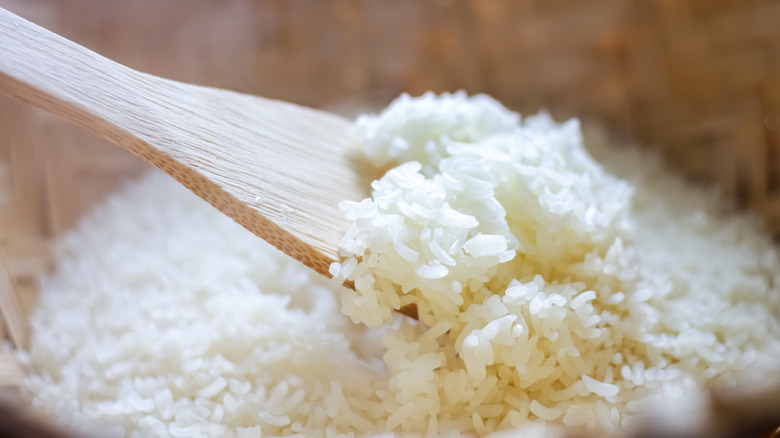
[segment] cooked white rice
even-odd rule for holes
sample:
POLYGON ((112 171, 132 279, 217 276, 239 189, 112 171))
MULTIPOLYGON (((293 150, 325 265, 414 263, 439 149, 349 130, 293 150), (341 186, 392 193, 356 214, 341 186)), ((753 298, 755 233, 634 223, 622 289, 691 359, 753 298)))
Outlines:
POLYGON ((391 322, 391 309, 416 303, 422 327, 406 322, 386 335, 392 390, 400 405, 411 402, 420 407, 410 420, 418 430, 431 420, 476 431, 478 435, 535 422, 550 422, 612 432, 631 421, 631 415, 650 400, 664 404, 697 392, 699 385, 762 382, 780 372, 780 263, 766 233, 750 218, 723 217, 714 196, 685 186, 648 158, 612 150, 602 154, 622 180, 603 169, 585 150, 577 120, 559 125, 543 114, 522 121, 487 96, 469 98, 463 94, 400 98, 379 116, 361 116, 355 129, 376 162, 399 164, 373 185, 372 198, 359 203, 346 202, 341 206, 354 225, 342 242, 345 271, 333 266, 337 277, 353 280, 357 290, 344 294, 343 309, 355 321, 375 327, 391 322))
POLYGON ((577 121, 556 124, 543 114, 523 120, 488 97, 431 94, 418 98, 401 97, 381 115, 361 117, 355 128, 376 164, 399 164, 373 185, 373 198, 343 206, 355 224, 343 241, 344 261, 331 267, 338 280, 352 278, 358 290, 332 292, 302 266, 274 250, 159 173, 152 174, 108 200, 57 245, 58 271, 42 282, 41 304, 34 318, 26 391, 34 406, 76 429, 101 430, 113 436, 152 437, 358 436, 382 433, 434 436, 507 436, 551 434, 556 426, 571 425, 594 431, 612 431, 631 424, 649 406, 696 403, 704 385, 730 385, 764 381, 780 372, 780 261, 765 232, 750 218, 728 214, 715 195, 690 188, 644 154, 615 150, 598 137, 591 145, 608 172, 585 152, 577 121), (391 312, 410 302, 418 306, 421 325, 391 312), (339 299, 345 314, 374 328, 351 324, 339 311, 339 299))
POLYGON ((35 314, 29 362, 31 374, 24 383, 34 405, 64 423, 87 431, 96 427, 112 436, 153 437, 259 437, 300 433, 306 436, 337 436, 357 430, 374 431, 381 418, 376 384, 384 380, 378 341, 381 332, 353 328, 339 312, 337 297, 305 268, 267 245, 162 174, 155 172, 117 195, 87 217, 57 245, 57 272, 42 283, 40 306, 35 314))

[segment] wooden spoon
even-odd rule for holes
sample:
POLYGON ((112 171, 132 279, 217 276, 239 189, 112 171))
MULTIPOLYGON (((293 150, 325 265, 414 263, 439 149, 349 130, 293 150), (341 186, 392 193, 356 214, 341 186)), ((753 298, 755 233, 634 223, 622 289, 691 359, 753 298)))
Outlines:
MULTIPOLYGON (((363 156, 355 139, 349 135, 350 121, 333 114, 284 102, 223 90, 182 83, 138 72, 114 62, 0 8, 0 91, 79 125, 128 150, 159 168, 248 230, 319 273, 329 277, 328 267, 338 256, 338 243, 351 224, 337 207, 341 200, 361 200, 367 196, 372 169, 363 156)), ((401 312, 415 317, 416 311, 410 308, 401 312)))
POLYGON ((330 263, 338 258, 338 243, 350 225, 338 208, 340 200, 361 200, 367 196, 370 166, 365 164, 357 143, 349 134, 350 122, 336 115, 287 103, 234 92, 176 82, 138 72, 114 62, 0 8, 0 91, 86 128, 152 163, 253 233, 320 273, 327 276, 330 263))

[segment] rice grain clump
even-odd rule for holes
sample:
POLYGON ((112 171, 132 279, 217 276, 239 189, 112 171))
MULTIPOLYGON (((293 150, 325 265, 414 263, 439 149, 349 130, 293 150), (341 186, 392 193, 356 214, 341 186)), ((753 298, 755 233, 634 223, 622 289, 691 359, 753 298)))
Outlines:
POLYGON ((629 424, 644 407, 683 400, 689 405, 704 385, 743 385, 762 382, 780 371, 780 326, 778 322, 780 271, 777 253, 760 227, 747 218, 722 217, 714 196, 685 186, 659 169, 614 150, 613 163, 635 182, 630 183, 607 172, 586 152, 577 120, 556 124, 545 113, 522 120, 488 97, 461 94, 399 98, 380 115, 360 117, 355 128, 372 160, 398 165, 372 184, 372 197, 358 203, 345 201, 341 207, 354 223, 342 242, 344 261, 331 267, 336 280, 352 279, 357 290, 344 294, 342 310, 354 320, 376 328, 394 320, 391 310, 415 303, 422 325, 403 319, 385 337, 391 397, 383 398, 389 412, 403 412, 405 429, 470 430, 480 436, 533 423, 558 424, 610 432, 629 424))
POLYGON ((354 225, 343 241, 344 260, 331 268, 337 280, 353 279, 358 291, 334 292, 298 263, 276 251, 165 176, 155 172, 112 197, 57 244, 57 270, 42 281, 39 307, 34 315, 24 391, 35 408, 78 430, 113 437, 382 437, 549 436, 565 424, 592 431, 613 431, 630 424, 650 406, 694 407, 703 386, 759 383, 780 371, 780 261, 767 236, 751 218, 730 216, 713 194, 689 188, 644 154, 614 149, 598 138, 590 145, 605 167, 595 162, 585 150, 577 121, 556 124, 544 114, 522 120, 488 97, 456 94, 397 99, 383 115, 362 117, 354 127, 376 164, 398 164, 373 185, 373 198, 343 205, 354 225), (418 306, 421 324, 391 311, 411 302, 418 306), (351 324, 340 308, 354 320, 377 328, 351 324))

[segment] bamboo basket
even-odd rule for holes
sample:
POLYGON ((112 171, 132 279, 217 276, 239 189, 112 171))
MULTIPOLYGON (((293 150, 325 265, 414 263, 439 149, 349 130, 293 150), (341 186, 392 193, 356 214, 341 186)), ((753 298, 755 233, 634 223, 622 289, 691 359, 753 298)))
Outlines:
MULTIPOLYGON (((381 2, 353 0, 168 0, 161 2, 154 0, 0 0, 0 6, 133 68, 168 78, 231 89, 318 107, 347 106, 366 99, 384 104, 403 91, 416 95, 427 90, 485 92, 526 115, 546 107, 558 119, 575 116, 597 120, 615 132, 626 133, 661 151, 672 164, 694 180, 718 184, 726 195, 763 216, 776 234, 780 227, 780 2, 765 1, 641 0, 454 0, 381 2)), ((83 212, 123 182, 149 167, 117 147, 33 108, 0 96, 0 336, 7 348, 0 350, 0 386, 11 393, 24 375, 13 350, 26 348, 29 338, 28 318, 36 300, 36 277, 53 266, 48 250, 53 241, 72 226, 83 212)))

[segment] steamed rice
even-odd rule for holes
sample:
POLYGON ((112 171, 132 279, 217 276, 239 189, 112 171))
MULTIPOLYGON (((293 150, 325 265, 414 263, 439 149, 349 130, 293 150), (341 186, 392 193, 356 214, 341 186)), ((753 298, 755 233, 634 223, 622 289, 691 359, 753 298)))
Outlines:
POLYGON ((419 98, 401 97, 380 115, 360 117, 354 128, 375 164, 396 166, 374 184, 372 198, 342 206, 354 224, 342 242, 344 259, 330 269, 337 281, 353 279, 357 291, 332 291, 300 265, 277 252, 162 175, 154 173, 110 199, 58 244, 57 271, 42 282, 41 303, 34 317, 26 390, 33 405, 75 429, 101 430, 113 436, 345 436, 406 433, 416 436, 505 436, 550 434, 563 425, 608 432, 630 425, 640 413, 660 403, 696 405, 704 385, 747 385, 777 376, 780 369, 780 261, 765 232, 753 218, 730 215, 714 194, 688 187, 647 156, 608 147, 602 138, 588 144, 601 165, 585 151, 577 120, 559 125, 543 114, 523 120, 486 96, 428 95, 419 98), (421 323, 397 316, 392 310, 416 303, 421 323))
POLYGON ((678 399, 703 384, 762 383, 780 369, 777 252, 749 219, 717 218, 717 204, 708 197, 659 172, 658 165, 642 167, 637 159, 616 165, 634 184, 609 173, 585 151, 578 121, 557 124, 544 114, 521 120, 487 96, 468 97, 463 94, 416 97, 402 96, 380 115, 361 116, 354 129, 376 164, 398 164, 373 185, 372 198, 359 203, 343 202, 342 208, 354 224, 341 244, 348 274, 334 266, 336 278, 353 280, 357 290, 344 293, 343 309, 353 320, 376 328, 393 320, 389 310, 415 303, 422 325, 405 322, 387 333, 388 352, 409 360, 407 366, 389 369, 404 381, 390 379, 390 390, 421 407, 410 421, 425 422, 436 416, 440 424, 469 416, 478 435, 535 422, 554 422, 612 432, 633 412, 631 401, 678 399), (446 333, 421 341, 426 327, 446 327, 446 333))

